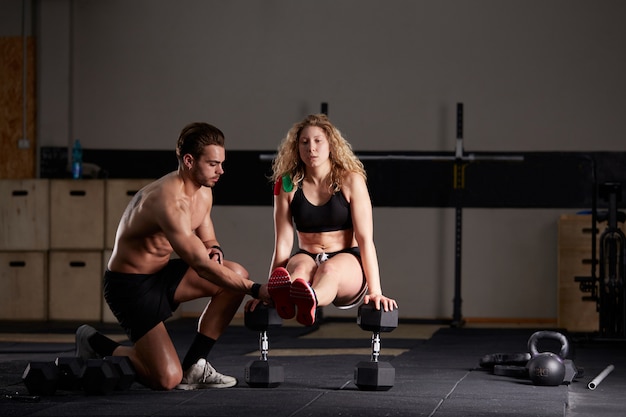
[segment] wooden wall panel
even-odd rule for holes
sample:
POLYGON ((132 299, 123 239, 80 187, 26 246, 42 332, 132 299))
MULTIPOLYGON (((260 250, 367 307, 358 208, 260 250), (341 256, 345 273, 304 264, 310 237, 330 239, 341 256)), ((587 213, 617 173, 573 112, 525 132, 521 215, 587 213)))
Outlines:
POLYGON ((35 94, 35 42, 33 37, 27 37, 26 116, 27 120, 26 127, 27 137, 31 143, 28 149, 19 149, 18 142, 23 137, 23 37, 0 37, 0 91, 0 179, 21 179, 34 178, 36 174, 35 165, 36 156, 35 129, 35 113, 36 109, 35 94))

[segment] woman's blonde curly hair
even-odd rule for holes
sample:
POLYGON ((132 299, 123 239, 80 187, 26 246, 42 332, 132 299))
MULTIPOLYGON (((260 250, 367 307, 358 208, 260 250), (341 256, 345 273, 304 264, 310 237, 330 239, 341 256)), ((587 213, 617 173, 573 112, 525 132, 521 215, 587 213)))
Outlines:
POLYGON ((331 170, 329 178, 329 186, 332 192, 340 191, 344 174, 350 172, 355 172, 366 178, 366 174, 363 164, 355 155, 349 142, 345 139, 337 128, 333 126, 325 114, 313 114, 308 116, 302 121, 293 125, 279 146, 277 155, 272 164, 273 173, 271 177, 272 182, 276 182, 287 174, 295 186, 299 186, 305 176, 305 166, 299 156, 298 145, 298 140, 303 129, 308 126, 317 126, 324 131, 329 143, 330 152, 331 170))

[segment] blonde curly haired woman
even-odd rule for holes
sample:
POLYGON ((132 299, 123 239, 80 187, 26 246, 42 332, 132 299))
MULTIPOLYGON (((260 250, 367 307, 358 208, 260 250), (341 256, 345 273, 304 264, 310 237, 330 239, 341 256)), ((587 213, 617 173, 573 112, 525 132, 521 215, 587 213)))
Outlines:
POLYGON ((377 309, 392 310, 397 307, 396 301, 383 295, 373 234, 372 204, 367 186, 364 166, 353 152, 350 144, 324 114, 314 114, 293 125, 280 145, 273 163, 275 244, 271 263, 268 289, 279 315, 285 319, 296 318, 299 323, 309 326, 315 324, 317 307, 333 304, 340 308, 351 308, 363 303, 373 303, 377 309), (297 246, 294 250, 294 235, 297 235, 297 246))

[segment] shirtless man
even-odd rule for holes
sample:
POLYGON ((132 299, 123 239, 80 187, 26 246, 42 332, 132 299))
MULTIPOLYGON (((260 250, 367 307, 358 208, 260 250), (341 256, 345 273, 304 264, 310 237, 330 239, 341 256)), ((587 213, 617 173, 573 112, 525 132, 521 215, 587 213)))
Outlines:
POLYGON ((134 366, 140 383, 156 390, 216 388, 236 386, 236 378, 218 373, 206 360, 212 347, 231 321, 246 294, 267 303, 271 301, 266 286, 250 281, 246 270, 239 264, 226 259, 216 237, 210 214, 213 202, 212 188, 224 172, 222 165, 225 159, 224 136, 220 130, 206 123, 192 123, 183 129, 177 142, 178 170, 170 173, 141 189, 132 199, 125 211, 118 226, 114 248, 104 275, 104 297, 133 344, 129 346, 120 345, 85 324, 76 331, 76 355, 83 358, 114 356, 127 356, 134 366), (199 319, 196 335, 182 363, 163 323, 181 303, 203 297, 212 297, 199 319), (173 252, 181 259, 171 259, 173 252))

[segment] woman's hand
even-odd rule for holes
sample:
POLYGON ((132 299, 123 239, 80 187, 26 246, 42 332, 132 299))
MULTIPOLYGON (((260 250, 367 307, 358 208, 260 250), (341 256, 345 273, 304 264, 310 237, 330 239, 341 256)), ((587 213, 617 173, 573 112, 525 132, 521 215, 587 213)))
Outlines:
POLYGON ((395 300, 382 295, 383 294, 367 294, 364 298, 364 303, 368 304, 372 302, 377 310, 383 309, 385 311, 392 311, 398 308, 397 302, 395 300))

